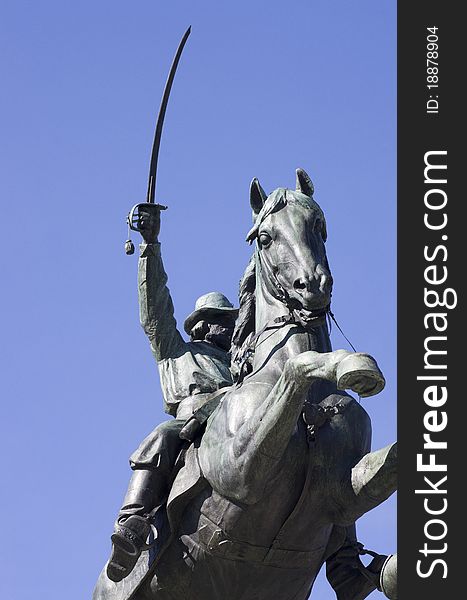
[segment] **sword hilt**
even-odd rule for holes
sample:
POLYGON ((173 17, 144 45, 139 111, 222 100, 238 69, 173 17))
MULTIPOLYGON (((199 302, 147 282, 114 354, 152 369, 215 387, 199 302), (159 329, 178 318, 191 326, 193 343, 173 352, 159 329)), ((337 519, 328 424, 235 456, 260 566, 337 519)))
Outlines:
POLYGON ((145 212, 145 208, 147 213, 157 207, 160 211, 168 209, 168 207, 160 204, 150 203, 139 203, 134 206, 130 211, 127 217, 127 224, 131 230, 141 232, 141 214, 145 212))
MULTIPOLYGON (((159 211, 165 210, 169 207, 160 204, 150 203, 140 203, 133 206, 127 216, 127 220, 128 230, 137 231, 142 234, 144 228, 141 227, 142 223, 142 217, 143 213, 147 213, 152 211, 155 209, 159 209, 159 211)), ((134 253, 134 245, 129 236, 125 244, 125 252, 128 256, 134 253)))

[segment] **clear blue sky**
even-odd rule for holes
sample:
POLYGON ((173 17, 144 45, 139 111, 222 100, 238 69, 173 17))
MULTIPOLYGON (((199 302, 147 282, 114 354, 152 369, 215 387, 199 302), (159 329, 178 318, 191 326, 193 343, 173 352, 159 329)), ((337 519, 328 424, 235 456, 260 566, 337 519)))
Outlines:
MULTIPOLYGON (((87 600, 110 549, 109 535, 130 474, 126 457, 164 416, 156 369, 138 319, 135 257, 124 256, 125 216, 130 207, 145 198, 150 148, 162 89, 177 42, 188 25, 193 26, 174 85, 166 119, 159 166, 158 200, 170 207, 163 217, 161 241, 178 320, 181 324, 200 294, 218 289, 235 299, 238 282, 251 250, 243 241, 250 226, 248 183, 256 175, 268 193, 278 186, 293 186, 295 167, 304 167, 315 181, 316 197, 328 218, 328 254, 335 281, 332 309, 356 348, 374 354, 389 381, 384 393, 363 402, 373 421, 374 449, 396 438, 396 323, 395 234, 396 2, 307 0, 217 2, 213 0, 129 1, 4 0, 0 9, 1 129, 0 179, 3 222, 1 262, 2 397, 1 596, 3 600, 87 600)), ((359 521, 359 538, 369 547, 385 553, 396 550, 395 499, 359 521)), ((319 577, 314 598, 330 600, 335 596, 323 577, 319 577)), ((333 347, 347 347, 346 342, 334 331, 333 347)))

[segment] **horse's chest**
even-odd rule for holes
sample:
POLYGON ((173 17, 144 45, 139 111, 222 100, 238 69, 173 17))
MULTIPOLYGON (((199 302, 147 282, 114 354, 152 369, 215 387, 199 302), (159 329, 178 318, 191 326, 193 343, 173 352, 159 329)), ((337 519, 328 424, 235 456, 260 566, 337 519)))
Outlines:
POLYGON ((213 491, 202 503, 200 511, 206 518, 224 531, 228 536, 261 545, 269 545, 283 523, 293 510, 300 496, 306 476, 307 462, 307 447, 304 429, 300 425, 300 430, 295 433, 291 439, 280 466, 271 476, 265 488, 260 501, 252 505, 230 500, 213 491))
POLYGON ((329 478, 329 470, 323 450, 316 442, 311 441, 303 421, 299 422, 296 432, 284 457, 284 467, 278 483, 279 492, 284 498, 284 509, 281 528, 276 535, 276 543, 284 547, 306 547, 312 538, 314 545, 326 545, 329 536, 331 525, 331 519, 327 507, 329 503, 328 490, 325 483, 329 478))

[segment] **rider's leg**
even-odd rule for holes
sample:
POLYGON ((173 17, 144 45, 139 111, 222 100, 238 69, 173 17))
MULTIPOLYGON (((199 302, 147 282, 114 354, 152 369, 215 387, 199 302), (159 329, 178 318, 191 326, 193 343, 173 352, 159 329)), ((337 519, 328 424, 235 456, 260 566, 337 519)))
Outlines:
POLYGON ((130 516, 135 515, 146 518, 157 508, 164 503, 167 492, 167 487, 168 473, 164 472, 160 469, 134 468, 124 500, 121 508, 117 517, 117 523, 124 523, 130 516))
POLYGON ((130 465, 133 472, 122 507, 117 518, 117 522, 122 523, 131 515, 146 517, 165 502, 168 491, 168 482, 182 444, 179 434, 185 422, 184 420, 175 419, 163 423, 156 427, 143 441, 135 452, 130 456, 130 465))
POLYGON ((152 517, 159 506, 165 502, 169 489, 169 481, 171 473, 183 443, 178 434, 186 421, 174 419, 160 425, 144 440, 135 453, 130 457, 130 462, 133 472, 125 498, 116 520, 112 541, 112 554, 107 567, 107 576, 114 581, 119 581, 126 577, 133 569, 142 551, 145 547, 147 537, 150 531, 152 517))

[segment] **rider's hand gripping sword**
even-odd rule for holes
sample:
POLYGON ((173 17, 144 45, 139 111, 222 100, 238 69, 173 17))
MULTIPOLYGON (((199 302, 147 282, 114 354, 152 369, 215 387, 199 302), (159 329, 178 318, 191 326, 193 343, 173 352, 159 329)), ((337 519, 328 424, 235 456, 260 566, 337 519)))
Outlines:
MULTIPOLYGON (((147 198, 146 203, 136 204, 131 210, 127 217, 127 222, 129 230, 137 231, 141 233, 144 229, 143 214, 148 212, 149 207, 156 207, 160 210, 164 210, 168 207, 159 204, 155 204, 155 194, 158 157, 163 124, 167 105, 175 73, 184 47, 191 30, 190 26, 183 36, 181 40, 172 63, 171 68, 166 83, 159 111, 155 132, 150 165, 147 198)), ((128 256, 134 253, 134 245, 130 238, 125 242, 125 252, 128 256)))

